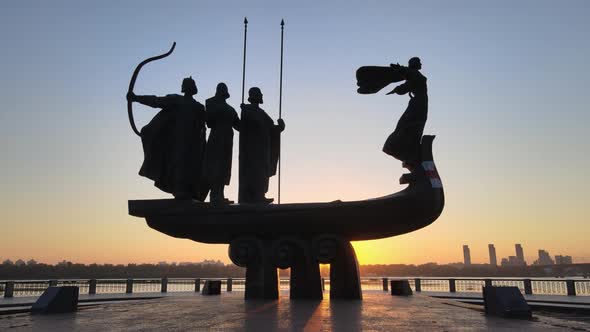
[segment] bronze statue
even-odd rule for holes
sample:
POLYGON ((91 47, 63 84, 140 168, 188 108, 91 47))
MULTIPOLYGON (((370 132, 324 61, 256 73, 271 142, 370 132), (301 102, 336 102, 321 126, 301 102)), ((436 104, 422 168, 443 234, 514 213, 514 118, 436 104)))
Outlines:
POLYGON ((235 109, 225 102, 230 97, 226 83, 218 83, 215 96, 206 100, 206 105, 207 125, 210 129, 209 137, 206 145, 205 160, 203 168, 203 176, 211 190, 210 195, 210 201, 214 204, 221 204, 234 203, 224 198, 224 187, 230 183, 232 162, 233 139, 234 135, 233 130, 239 130, 239 119, 235 109))
MULTIPOLYGON (((419 58, 411 58, 408 68, 397 64, 385 67, 367 66, 357 69, 358 93, 375 93, 393 82, 407 81, 389 93, 409 94, 411 99, 394 132, 388 138, 383 150, 403 162, 409 173, 400 177, 400 184, 408 184, 407 188, 393 194, 372 199, 345 202, 338 200, 325 203, 301 203, 269 205, 273 200, 265 197, 271 177, 277 172, 281 133, 286 126, 280 118, 280 97, 278 125, 259 107, 264 101, 259 87, 249 89, 249 105, 241 104, 241 120, 226 102, 228 95, 226 85, 218 84, 216 96, 207 100, 209 118, 207 122, 212 130, 204 164, 204 175, 212 189, 212 203, 223 202, 223 186, 229 182, 231 163, 231 139, 234 127, 240 131, 239 156, 239 202, 244 204, 207 204, 166 199, 129 201, 129 214, 144 218, 150 227, 170 236, 206 243, 228 243, 231 262, 246 269, 245 299, 278 299, 279 293, 277 268, 291 268, 290 295, 292 299, 323 299, 319 263, 330 264, 330 299, 363 299, 357 259, 350 241, 372 240, 405 234, 427 226, 438 218, 444 208, 444 190, 432 153, 433 135, 421 136, 427 116, 427 99, 426 78, 420 73, 421 65, 419 58)), ((197 92, 193 80, 187 80, 183 87, 184 96, 173 95, 164 97, 136 96, 131 92, 141 65, 168 56, 174 48, 174 44, 169 52, 146 60, 138 66, 132 77, 128 97, 129 118, 134 131, 141 136, 144 144, 145 161, 140 174, 155 180, 157 186, 174 194, 177 198, 203 196, 204 187, 200 185, 201 157, 203 153, 205 113, 202 106, 191 97, 197 92), (130 105, 132 100, 163 109, 140 133, 135 129, 130 105)))
POLYGON ((397 64, 392 64, 388 67, 367 66, 359 68, 357 72, 357 78, 359 87, 358 92, 364 94, 375 93, 391 83, 405 80, 405 82, 387 94, 409 94, 410 100, 406 110, 400 118, 394 131, 387 139, 383 148, 384 152, 400 160, 411 164, 415 164, 420 161, 420 144, 428 113, 427 78, 420 73, 422 66, 420 58, 414 57, 409 60, 408 68, 397 64))
POLYGON ((131 90, 127 95, 128 102, 137 102, 155 108, 163 109, 140 131, 144 152, 144 161, 138 174, 154 181, 155 186, 164 191, 173 194, 176 199, 193 199, 201 201, 204 199, 201 172, 205 140, 205 110, 203 105, 196 101, 193 97, 198 91, 194 80, 190 77, 183 80, 181 90, 184 95, 171 94, 163 97, 135 95, 131 90))
POLYGON ((285 122, 280 118, 277 126, 272 119, 259 105, 263 103, 263 96, 260 88, 254 87, 249 90, 248 104, 241 104, 239 155, 239 190, 238 199, 239 203, 249 203, 268 204, 272 202, 273 198, 266 198, 265 195, 268 190, 269 178, 276 174, 280 143, 280 134, 285 128, 285 122))

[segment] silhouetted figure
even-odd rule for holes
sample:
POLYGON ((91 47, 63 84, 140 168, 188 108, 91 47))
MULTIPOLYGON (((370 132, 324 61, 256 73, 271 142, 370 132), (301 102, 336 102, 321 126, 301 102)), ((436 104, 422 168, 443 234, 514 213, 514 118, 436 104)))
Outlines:
POLYGON ((410 97, 410 101, 406 110, 400 118, 394 131, 387 139, 383 148, 384 152, 400 160, 411 163, 420 159, 419 150, 420 142, 427 117, 428 103, 426 77, 419 72, 422 67, 419 57, 410 58, 408 67, 397 64, 392 64, 388 67, 370 66, 360 67, 356 73, 359 94, 374 94, 389 84, 404 80, 406 81, 387 94, 397 94, 402 95, 408 93, 410 97))
POLYGON ((129 92, 127 96, 128 100, 137 102, 155 108, 163 109, 141 130, 141 136, 144 152, 144 161, 138 174, 154 181, 155 186, 164 191, 173 194, 176 199, 189 199, 204 200, 201 182, 201 172, 205 140, 205 110, 203 105, 196 101, 193 97, 198 91, 194 80, 190 77, 183 80, 181 90, 184 95, 171 94, 163 97, 153 96, 141 96, 129 92))
POLYGON ((410 98, 406 111, 401 116, 393 133, 387 139, 383 148, 384 152, 400 160, 412 163, 420 160, 420 143, 427 118, 428 106, 428 102, 426 77, 422 75, 419 70, 422 68, 421 60, 415 56, 409 60, 408 68, 397 64, 392 64, 391 67, 398 70, 406 82, 394 88, 389 94, 399 94, 397 95, 409 94, 410 98))
POLYGON ((234 135, 233 130, 239 130, 239 118, 234 108, 227 104, 226 100, 229 96, 228 89, 225 83, 218 83, 215 96, 206 100, 206 104, 207 126, 211 129, 209 135, 206 147, 203 175, 205 180, 211 189, 210 198, 211 203, 215 204, 234 203, 224 198, 224 187, 230 183, 232 162, 233 139, 234 135))
POLYGON ((280 143, 280 133, 286 128, 283 120, 279 118, 277 126, 264 110, 258 106, 263 103, 263 96, 259 88, 253 87, 248 91, 250 104, 241 104, 239 155, 239 190, 238 199, 240 203, 253 203, 268 204, 272 202, 273 198, 266 198, 265 195, 268 190, 269 178, 276 174, 280 143))

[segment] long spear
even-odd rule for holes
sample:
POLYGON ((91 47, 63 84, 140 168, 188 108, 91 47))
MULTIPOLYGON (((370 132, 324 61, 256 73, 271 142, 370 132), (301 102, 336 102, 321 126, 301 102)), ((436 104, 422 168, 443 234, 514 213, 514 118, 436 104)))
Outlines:
POLYGON ((242 105, 244 102, 245 80, 246 57, 246 53, 247 33, 247 27, 248 21, 246 17, 244 19, 244 35, 243 54, 243 71, 242 90, 242 105))
MULTIPOLYGON (((283 70, 283 56, 284 42, 283 44, 284 38, 284 19, 282 19, 280 24, 281 26, 281 44, 280 67, 280 78, 279 101, 279 119, 282 119, 282 104, 283 70)), ((280 152, 281 148, 279 145, 278 171, 278 204, 282 203, 281 202, 281 161, 280 152)))

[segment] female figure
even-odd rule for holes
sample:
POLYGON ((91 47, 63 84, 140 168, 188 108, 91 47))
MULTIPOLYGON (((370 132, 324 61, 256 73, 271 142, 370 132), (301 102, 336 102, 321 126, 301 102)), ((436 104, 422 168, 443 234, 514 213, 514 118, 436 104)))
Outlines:
POLYGON ((383 148, 384 152, 400 160, 412 164, 420 161, 420 143, 427 117, 428 110, 427 79, 419 71, 422 67, 420 59, 415 56, 409 60, 408 68, 397 64, 392 64, 391 67, 397 70, 406 82, 394 88, 389 94, 399 94, 397 95, 409 94, 410 98, 407 108, 400 118, 394 131, 387 139, 383 148))

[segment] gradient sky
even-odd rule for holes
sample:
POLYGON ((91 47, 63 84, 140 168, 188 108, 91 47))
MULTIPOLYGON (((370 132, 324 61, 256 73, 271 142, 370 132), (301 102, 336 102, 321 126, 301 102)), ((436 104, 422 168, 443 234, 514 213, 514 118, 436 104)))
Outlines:
MULTIPOLYGON (((140 140, 131 132, 127 119, 125 95, 133 68, 143 59, 166 51, 174 40, 178 43, 174 55, 145 66, 134 89, 139 94, 179 93, 182 77, 193 75, 201 92, 195 97, 202 102, 213 94, 217 82, 226 81, 232 94, 229 103, 239 108, 241 84, 243 17, 250 19, 246 87, 260 86, 265 96, 264 108, 273 118, 277 118, 281 17, 286 20, 283 115, 287 128, 283 135, 282 201, 305 202, 367 199, 403 189, 396 181, 403 172, 400 163, 380 151, 408 102, 408 96, 356 95, 355 69, 363 65, 386 65, 420 55, 429 84, 429 117, 425 133, 438 135, 434 145, 435 159, 445 187, 446 206, 441 217, 430 226, 410 234, 384 240, 355 243, 361 264, 447 262, 462 261, 462 244, 470 245, 474 262, 487 262, 487 243, 495 243, 499 258, 514 254, 514 243, 523 243, 526 258, 531 263, 540 247, 554 254, 571 254, 577 262, 590 262, 588 202, 590 146, 586 139, 589 114, 590 52, 590 1, 572 1, 414 2, 385 1, 329 2, 325 1, 179 1, 167 3, 160 1, 1 1, 0 6, 0 154, 0 259, 30 259, 52 263, 65 259, 78 262, 119 263, 218 259, 228 262, 226 245, 207 245, 169 237, 147 227, 144 220, 127 216, 127 199, 169 197, 137 174, 143 158, 140 140)), ((135 105, 136 122, 142 127, 156 114, 156 110, 135 105)), ((237 168, 226 195, 237 198, 237 168)), ((276 197, 276 178, 272 178, 270 197, 276 197)))

